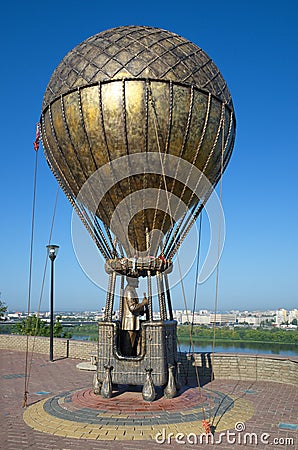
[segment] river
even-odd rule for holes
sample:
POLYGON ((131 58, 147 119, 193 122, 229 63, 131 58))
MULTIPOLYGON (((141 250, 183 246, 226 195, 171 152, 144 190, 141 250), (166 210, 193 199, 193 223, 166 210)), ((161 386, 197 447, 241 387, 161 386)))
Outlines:
MULTIPOLYGON (((229 341, 225 342, 219 342, 215 344, 214 351, 217 353, 242 353, 265 354, 276 354, 286 356, 298 356, 298 348, 296 345, 292 344, 264 343, 260 342, 236 342, 229 341)), ((202 341, 204 342, 194 342, 194 352, 212 352, 212 342, 202 341)), ((189 345, 189 341, 180 341, 180 351, 187 352, 191 351, 189 345)))
MULTIPOLYGON (((283 356, 298 356, 298 346, 291 344, 284 344, 253 342, 228 342, 219 342, 215 344, 214 352, 219 353, 241 353, 264 354, 277 354, 283 356)), ((194 352, 212 352, 212 342, 202 341, 204 342, 194 342, 194 352)), ((181 340, 179 342, 178 350, 182 352, 188 352, 192 351, 189 345, 189 341, 181 340)), ((78 336, 74 335, 71 339, 78 340, 84 340, 89 341, 89 336, 78 336)))

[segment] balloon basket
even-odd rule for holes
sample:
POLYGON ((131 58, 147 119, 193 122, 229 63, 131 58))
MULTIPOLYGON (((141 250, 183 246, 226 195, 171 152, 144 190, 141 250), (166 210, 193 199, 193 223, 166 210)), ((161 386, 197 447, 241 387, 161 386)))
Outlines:
POLYGON ((176 393, 176 383, 171 379, 177 365, 177 322, 173 320, 166 320, 164 321, 145 321, 141 323, 138 348, 136 356, 127 356, 122 354, 120 345, 121 339, 121 334, 120 321, 104 322, 98 322, 98 346, 97 369, 94 381, 94 392, 106 397, 111 396, 111 384, 132 385, 140 385, 145 387, 146 381, 150 375, 152 385, 164 387, 166 392, 171 391, 166 396, 173 397, 176 393), (109 395, 105 395, 107 390, 109 395), (169 390, 169 381, 171 385, 169 390))

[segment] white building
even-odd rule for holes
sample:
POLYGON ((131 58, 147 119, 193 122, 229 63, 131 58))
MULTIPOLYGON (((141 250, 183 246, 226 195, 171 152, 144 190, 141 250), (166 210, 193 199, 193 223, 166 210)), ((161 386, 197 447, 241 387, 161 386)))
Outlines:
POLYGON ((276 311, 275 320, 275 324, 276 326, 280 326, 281 324, 286 322, 288 319, 287 309, 280 308, 276 311))
POLYGON ((294 319, 298 320, 298 310, 296 309, 292 309, 294 310, 289 311, 289 317, 288 315, 289 319, 288 318, 289 322, 289 324, 290 322, 291 324, 294 319))
POLYGON ((10 320, 17 319, 19 319, 23 317, 22 313, 20 312, 15 312, 13 313, 8 313, 7 316, 10 320))
POLYGON ((210 314, 210 323, 213 324, 215 323, 221 325, 229 324, 233 324, 236 322, 236 318, 237 318, 236 314, 226 313, 222 314, 222 313, 215 314, 214 313, 210 314))

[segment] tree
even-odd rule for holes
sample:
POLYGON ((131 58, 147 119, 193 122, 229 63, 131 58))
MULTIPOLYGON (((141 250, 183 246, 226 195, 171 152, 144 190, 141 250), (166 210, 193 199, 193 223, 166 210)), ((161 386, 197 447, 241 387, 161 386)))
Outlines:
POLYGON ((3 316, 4 318, 5 312, 6 314, 8 308, 6 304, 0 299, 0 319, 1 321, 3 316))
POLYGON ((49 326, 43 321, 38 317, 36 315, 32 315, 27 317, 21 321, 22 322, 16 324, 16 329, 19 334, 22 334, 32 336, 49 336, 49 326))
MULTIPOLYGON (((18 333, 31 336, 50 336, 50 325, 46 323, 40 318, 35 315, 32 315, 22 320, 22 322, 16 324, 16 329, 18 333)), ((53 331, 54 337, 65 338, 71 338, 72 334, 68 332, 64 332, 63 327, 61 323, 61 318, 62 317, 58 316, 55 322, 53 331)))
POLYGON ((71 336, 73 335, 69 332, 63 330, 63 327, 61 323, 61 316, 57 316, 54 324, 54 328, 53 333, 54 331, 54 337, 69 338, 73 337, 71 336))

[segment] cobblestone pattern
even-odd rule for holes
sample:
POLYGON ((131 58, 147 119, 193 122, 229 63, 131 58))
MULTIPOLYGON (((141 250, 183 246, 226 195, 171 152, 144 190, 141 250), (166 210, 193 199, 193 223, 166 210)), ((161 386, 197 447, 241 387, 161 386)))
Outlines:
MULTIPOLYGON (((32 449, 36 450, 47 449, 57 450, 106 449, 120 450, 153 449, 171 448, 176 450, 181 448, 181 444, 176 443, 175 436, 177 432, 198 434, 200 430, 196 425, 190 426, 191 422, 185 425, 167 424, 173 427, 173 437, 167 434, 167 438, 163 444, 155 442, 154 438, 140 441, 128 440, 119 441, 115 435, 115 425, 111 425, 105 440, 69 438, 69 431, 62 436, 57 426, 65 426, 60 419, 53 417, 48 421, 48 426, 52 424, 57 433, 51 434, 29 427, 23 420, 24 409, 22 408, 24 387, 24 381, 25 354, 22 352, 2 350, 0 354, 1 403, 0 416, 1 423, 0 440, 0 448, 4 450, 32 449), (112 434, 116 440, 108 439, 112 434)), ((230 398, 246 401, 246 406, 239 401, 239 409, 231 409, 217 418, 213 424, 216 428, 215 437, 219 436, 219 430, 230 427, 230 431, 234 431, 234 423, 241 421, 241 411, 247 412, 252 403, 255 413, 250 409, 250 417, 245 420, 245 432, 257 435, 259 439, 258 444, 235 445, 227 444, 225 438, 219 446, 221 450, 246 448, 253 449, 298 449, 298 432, 278 428, 280 423, 297 424, 297 414, 298 394, 297 389, 290 385, 260 381, 249 381, 215 380, 204 387, 210 391, 225 393, 230 398), (269 434, 269 445, 260 443, 260 437, 263 432, 269 434), (273 439, 283 443, 279 445, 273 444, 273 439), (291 439, 290 443, 285 446, 286 439, 291 439), (229 412, 233 417, 228 417, 229 412)), ((75 401, 69 402, 60 399, 60 407, 71 408, 72 403, 75 410, 78 406, 83 409, 83 399, 86 395, 91 383, 92 372, 76 370, 76 361, 71 359, 57 359, 51 364, 46 356, 39 355, 33 355, 29 388, 29 406, 25 413, 35 404, 40 407, 54 397, 61 398, 61 393, 72 391, 76 394, 77 407, 75 401)), ((117 397, 113 397, 115 410, 106 410, 106 420, 109 415, 117 415, 117 397)), ((78 424, 67 421, 71 434, 78 428, 78 424)), ((129 411, 140 417, 145 415, 146 411, 129 411)), ((79 425, 90 431, 90 423, 81 423, 79 425)), ((193 449, 197 446, 186 443, 182 448, 193 449)), ((204 444, 197 447, 214 449, 214 446, 204 444)), ((184 411, 179 408, 180 413, 184 411)))
MULTIPOLYGON (((204 414, 209 414, 217 421, 224 416, 224 420, 217 426, 217 432, 234 426, 235 414, 241 422, 249 419, 253 413, 253 408, 250 401, 242 399, 234 399, 218 392, 204 393, 206 398, 204 411, 200 403, 198 392, 195 388, 182 394, 176 407, 174 399, 164 401, 164 407, 160 404, 153 404, 153 408, 148 408, 142 400, 141 393, 135 393, 125 392, 123 404, 114 408, 106 410, 102 403, 102 409, 93 409, 85 400, 83 408, 74 403, 71 397, 83 394, 69 392, 58 395, 47 400, 42 401, 28 408, 24 415, 24 419, 27 424, 37 430, 66 437, 100 440, 154 440, 157 434, 165 432, 167 436, 171 433, 175 434, 179 432, 200 434, 204 432, 202 425, 204 414), (186 406, 195 401, 193 407, 186 406), (212 408, 206 411, 210 404, 212 408)), ((89 396, 92 405, 93 399, 89 396)))

